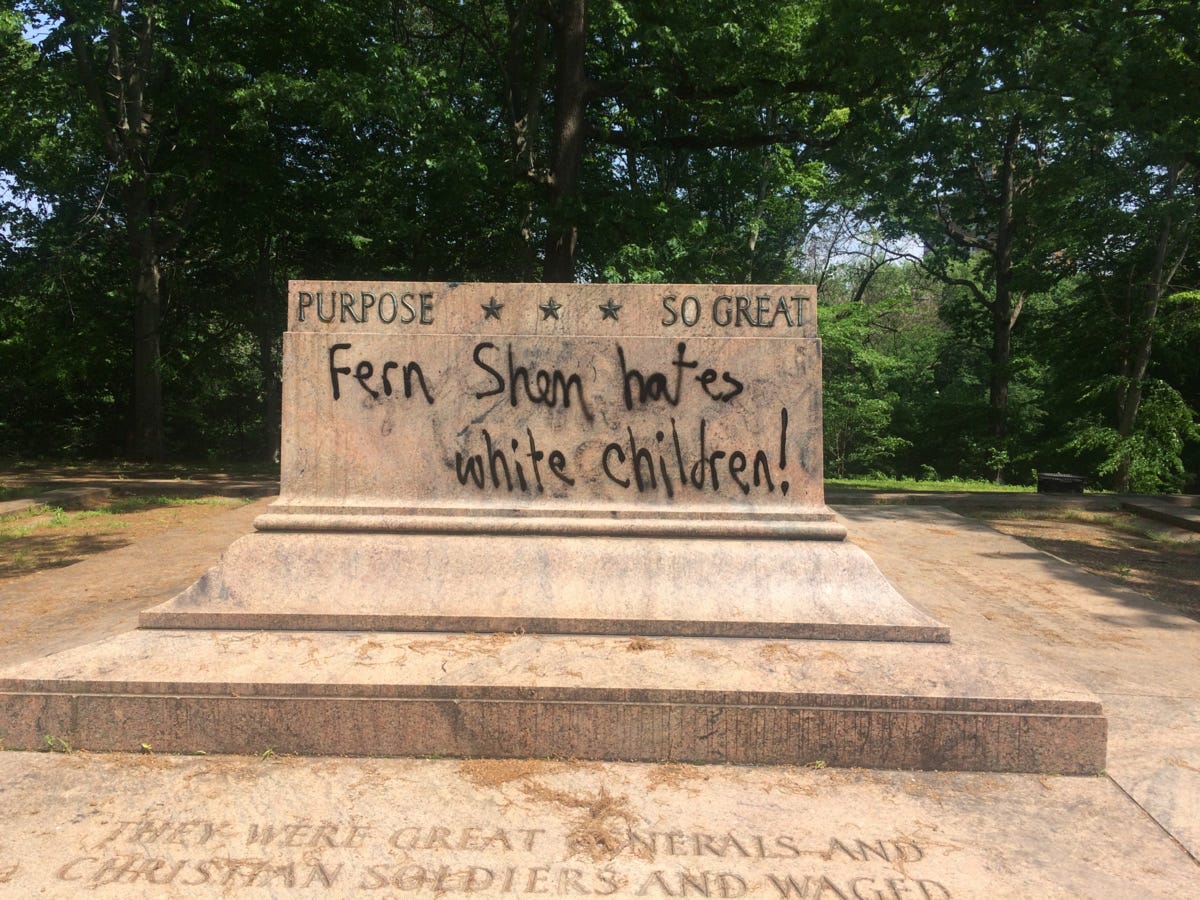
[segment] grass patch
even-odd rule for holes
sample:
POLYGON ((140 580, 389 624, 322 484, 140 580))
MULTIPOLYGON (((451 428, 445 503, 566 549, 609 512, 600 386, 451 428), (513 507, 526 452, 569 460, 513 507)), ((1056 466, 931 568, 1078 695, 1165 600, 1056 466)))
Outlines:
POLYGON ((41 504, 28 507, 15 512, 0 516, 0 523, 7 523, 29 518, 45 515, 51 512, 51 507, 41 504))
POLYGON ((174 507, 200 505, 204 506, 237 505, 250 502, 250 498, 200 497, 184 497, 160 495, 156 496, 131 496, 114 501, 94 511, 98 513, 120 514, 133 512, 152 507, 174 507))
POLYGON ((871 476, 851 478, 829 478, 825 480, 826 488, 853 490, 913 492, 963 492, 1030 493, 1035 491, 1034 486, 1010 485, 1000 485, 984 480, 941 479, 937 480, 921 480, 914 478, 891 478, 871 476))
MULTIPOLYGON (((112 517, 116 514, 107 507, 70 512, 58 507, 50 507, 49 512, 49 518, 44 521, 39 521, 32 523, 34 528, 66 528, 92 520, 103 520, 102 524, 109 527, 127 527, 128 523, 112 517)), ((47 509, 42 507, 42 516, 44 517, 47 509)))

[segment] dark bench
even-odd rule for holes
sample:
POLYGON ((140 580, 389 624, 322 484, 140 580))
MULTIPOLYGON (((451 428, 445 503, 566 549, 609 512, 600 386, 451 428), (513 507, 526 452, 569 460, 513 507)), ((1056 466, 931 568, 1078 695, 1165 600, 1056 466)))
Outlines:
POLYGON ((1059 473, 1046 473, 1038 472, 1037 477, 1037 493, 1073 493, 1082 494, 1084 490, 1085 477, 1081 476, 1059 473))

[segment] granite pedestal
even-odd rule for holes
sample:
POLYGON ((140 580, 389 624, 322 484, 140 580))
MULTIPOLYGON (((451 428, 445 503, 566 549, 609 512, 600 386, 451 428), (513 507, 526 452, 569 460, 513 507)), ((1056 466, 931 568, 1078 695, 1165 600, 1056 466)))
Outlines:
POLYGON ((214 569, 184 593, 144 613, 139 632, 22 666, 0 681, 8 747, 36 747, 51 733, 86 748, 249 753, 535 757, 692 762, 803 763, 870 767, 1089 773, 1104 767, 1105 721, 1096 697, 1067 685, 1046 685, 956 650, 944 625, 904 601, 823 504, 820 346, 815 327, 815 291, 807 286, 480 285, 294 282, 288 296, 280 498, 214 569))

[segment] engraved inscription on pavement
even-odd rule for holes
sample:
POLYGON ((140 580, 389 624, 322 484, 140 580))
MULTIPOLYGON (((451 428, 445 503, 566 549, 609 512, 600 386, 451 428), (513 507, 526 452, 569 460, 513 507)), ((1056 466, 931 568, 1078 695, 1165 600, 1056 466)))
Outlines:
POLYGON ((1195 862, 1106 779, 859 771, 782 767, 753 768, 503 760, 306 759, 273 757, 267 748, 259 759, 0 752, 0 897, 155 897, 554 897, 753 898, 757 900, 934 900, 969 897, 1179 896, 1179 886, 1195 880, 1195 862))
MULTIPOLYGON (((226 820, 145 818, 109 822, 71 858, 53 867, 53 880, 89 889, 115 885, 185 888, 218 887, 232 894, 247 888, 306 889, 408 895, 532 895, 567 896, 853 898, 857 900, 910 897, 943 900, 952 893, 920 865, 927 852, 917 841, 899 838, 833 836, 818 840, 802 834, 758 833, 744 826, 732 830, 715 822, 709 831, 606 829, 599 835, 601 860, 583 861, 597 836, 579 832, 554 835, 539 827, 514 827, 486 821, 411 824, 398 827, 370 821, 267 820, 247 823, 226 820), (758 872, 750 875, 739 863, 756 860, 758 872), (632 858, 639 864, 635 870, 624 864, 632 858)), ((0 882, 16 875, 20 862, 0 867, 0 882)))

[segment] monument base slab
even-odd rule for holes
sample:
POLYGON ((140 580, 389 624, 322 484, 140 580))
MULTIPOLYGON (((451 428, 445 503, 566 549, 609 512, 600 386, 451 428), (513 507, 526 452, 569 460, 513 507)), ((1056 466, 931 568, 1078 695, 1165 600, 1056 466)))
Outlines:
POLYGON ((948 629, 907 602, 885 579, 864 551, 851 543, 824 541, 609 538, 553 535, 413 534, 265 531, 242 537, 227 550, 220 564, 179 596, 141 614, 143 628, 346 630, 704 636, 928 642, 948 642, 948 629))
POLYGON ((657 639, 599 636, 353 632, 261 632, 140 630, 18 666, 0 678, 0 713, 6 749, 44 749, 48 737, 85 750, 127 751, 150 745, 157 752, 392 756, 533 757, 697 763, 804 764, 870 768, 1092 774, 1105 766, 1106 722, 1095 696, 1067 685, 1051 685, 970 656, 947 644, 682 637, 657 639))

